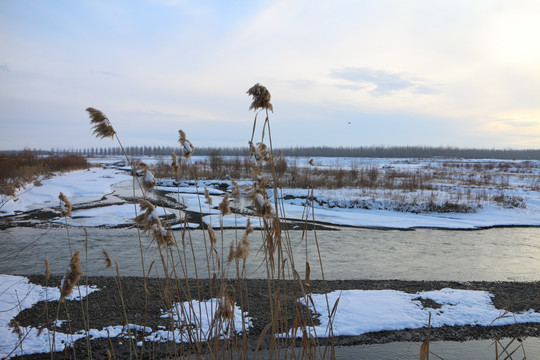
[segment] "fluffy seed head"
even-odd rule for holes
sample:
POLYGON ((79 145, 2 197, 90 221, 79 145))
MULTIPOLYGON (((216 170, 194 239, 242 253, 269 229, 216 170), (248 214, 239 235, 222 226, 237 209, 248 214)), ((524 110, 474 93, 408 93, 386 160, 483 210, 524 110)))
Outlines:
POLYGON ((206 199, 206 202, 210 205, 214 204, 213 203, 211 196, 210 197, 209 192, 206 186, 204 189, 204 195, 206 199))
POLYGON ((270 102, 271 96, 268 90, 263 86, 258 83, 248 89, 247 94, 253 97, 253 101, 250 106, 249 110, 265 109, 269 110, 273 112, 273 107, 270 102))
POLYGON ((106 138, 108 137, 113 138, 116 133, 109 120, 101 111, 91 107, 90 107, 85 110, 89 113, 91 120, 91 124, 93 124, 93 129, 94 129, 93 133, 99 138, 106 138))
POLYGON ((171 152, 171 166, 175 174, 179 174, 180 170, 180 166, 175 153, 173 152, 171 152))
POLYGON ((263 194, 263 193, 259 191, 255 191, 251 198, 257 214, 260 215, 265 218, 272 218, 273 216, 273 210, 272 206, 269 201, 263 194))
POLYGON ((61 282, 60 289, 61 296, 60 298, 60 302, 64 302, 65 298, 69 296, 78 282, 83 272, 81 267, 80 250, 78 250, 72 257, 66 272, 61 282))
POLYGON ((270 152, 268 150, 267 145, 261 142, 258 142, 257 145, 255 156, 257 161, 262 160, 266 161, 270 160, 271 156, 270 152))
POLYGON ((143 171, 143 177, 142 182, 143 186, 146 190, 150 190, 154 188, 156 185, 156 181, 154 176, 152 172, 146 164, 140 161, 139 165, 139 169, 143 171))
POLYGON ((221 319, 226 320, 234 320, 234 302, 231 297, 227 294, 225 294, 220 300, 218 307, 217 314, 221 319))
POLYGON ((230 247, 227 261, 230 263, 231 262, 235 259, 236 253, 234 248, 234 244, 232 241, 230 247))
POLYGON ((72 205, 65 195, 61 192, 59 195, 60 205, 60 212, 62 217, 67 217, 71 215, 72 205))
POLYGON ((172 246, 174 243, 173 235, 171 231, 166 229, 162 224, 155 208, 149 201, 140 198, 139 203, 142 213, 135 218, 135 222, 143 227, 143 232, 151 232, 153 240, 157 242, 158 246, 172 246))
POLYGON ((233 197, 237 199, 241 197, 241 192, 240 187, 236 181, 236 180, 233 179, 232 182, 232 191, 231 193, 233 197))
POLYGON ((194 147, 192 143, 186 138, 186 134, 183 130, 179 130, 179 142, 182 146, 182 153, 185 159, 189 159, 194 152, 194 147))
POLYGON ((212 249, 216 243, 217 245, 217 238, 215 233, 212 227, 208 226, 208 232, 210 240, 211 246, 212 249))
POLYGON ((220 211, 223 216, 227 215, 231 213, 230 207, 229 196, 229 195, 228 192, 220 203, 218 207, 220 211))
POLYGON ((185 159, 187 160, 191 157, 194 152, 194 147, 192 143, 188 140, 186 140, 183 144, 183 154, 185 159))
POLYGON ((183 130, 179 130, 179 143, 182 144, 187 140, 186 135, 186 134, 183 130))
POLYGON ((106 263, 106 269, 112 267, 112 260, 109 255, 107 251, 105 250, 103 250, 104 259, 106 263))

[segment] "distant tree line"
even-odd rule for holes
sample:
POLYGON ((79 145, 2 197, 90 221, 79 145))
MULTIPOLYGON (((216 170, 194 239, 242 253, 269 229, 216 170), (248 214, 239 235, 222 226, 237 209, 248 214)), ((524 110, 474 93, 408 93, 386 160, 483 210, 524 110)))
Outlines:
MULTIPOLYGON (((376 146, 342 147, 318 146, 316 147, 287 147, 274 149, 274 153, 280 153, 286 156, 311 157, 360 157, 383 158, 431 158, 436 157, 478 159, 497 159, 540 160, 540 149, 494 149, 422 146, 376 146)), ((89 147, 78 149, 64 149, 54 148, 48 151, 35 149, 25 149, 37 153, 58 155, 67 153, 92 157, 113 156, 119 156, 124 155, 120 147, 89 147)), ((179 154, 179 147, 163 146, 126 146, 125 150, 128 156, 169 156, 173 151, 179 154)), ((244 156, 248 154, 248 147, 203 147, 195 149, 195 155, 210 156, 244 156)))

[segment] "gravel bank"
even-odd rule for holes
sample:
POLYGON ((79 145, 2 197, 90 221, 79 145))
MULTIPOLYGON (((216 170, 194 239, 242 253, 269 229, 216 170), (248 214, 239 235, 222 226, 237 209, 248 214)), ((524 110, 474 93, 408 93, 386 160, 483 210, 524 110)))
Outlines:
MULTIPOLYGON (((322 293, 326 291, 354 289, 376 290, 391 289, 412 293, 449 287, 457 289, 484 290, 494 294, 493 302, 497 308, 510 310, 516 312, 532 309, 540 311, 540 282, 468 282, 410 281, 388 280, 384 281, 362 280, 326 281, 311 281, 311 288, 314 293, 322 293)), ((160 326, 169 326, 171 320, 160 318, 161 310, 166 308, 163 289, 165 285, 164 279, 148 278, 148 312, 144 313, 145 295, 143 279, 138 277, 123 277, 120 282, 127 318, 131 324, 145 324, 155 330, 160 326)), ((98 286, 101 290, 88 295, 89 327, 100 329, 107 326, 124 324, 125 318, 116 279, 112 277, 88 277, 88 284, 98 286)), ((462 341, 476 339, 493 339, 509 329, 509 336, 540 336, 540 324, 532 323, 509 327, 449 326, 432 329, 431 336, 432 341, 441 340, 462 341)), ((245 311, 249 312, 248 316, 253 317, 253 327, 249 330, 248 343, 253 349, 262 330, 269 322, 268 310, 269 303, 266 280, 247 280, 244 284, 228 283, 230 287, 241 286, 249 293, 249 299, 245 311)), ((364 334, 359 336, 335 338, 335 345, 350 345, 384 343, 396 341, 424 341, 427 336, 427 328, 396 331, 384 331, 364 334)), ((107 358, 106 351, 112 347, 118 359, 129 358, 130 345, 126 339, 112 339, 110 342, 106 339, 93 340, 91 345, 93 358, 107 358)), ((16 318, 20 325, 38 327, 46 322, 45 311, 45 303, 38 303, 33 308, 22 311, 16 318)), ((84 329, 80 302, 67 302, 72 332, 84 329)), ((146 358, 161 358, 173 350, 170 344, 154 345, 145 346, 146 358)), ((209 282, 199 281, 199 292, 192 297, 203 300, 216 295, 210 293, 209 282)), ((75 344, 77 358, 88 358, 86 342, 83 338, 75 344)), ((290 291, 285 293, 285 300, 291 309, 296 297, 290 291)), ((44 275, 30 276, 31 282, 45 286, 44 275)), ((50 354, 33 354, 20 359, 50 359, 50 354)), ((72 358, 74 352, 70 351, 66 354, 57 353, 56 359, 72 358)), ((55 275, 49 282, 48 286, 57 286, 61 278, 55 275)), ((65 307, 61 306, 59 319, 66 319, 65 307)), ((56 303, 48 303, 49 312, 57 307, 56 303)), ((190 284, 195 285, 195 280, 189 280, 190 284)), ((63 332, 69 331, 64 325, 63 332)), ((81 282, 87 283, 84 277, 81 282)))

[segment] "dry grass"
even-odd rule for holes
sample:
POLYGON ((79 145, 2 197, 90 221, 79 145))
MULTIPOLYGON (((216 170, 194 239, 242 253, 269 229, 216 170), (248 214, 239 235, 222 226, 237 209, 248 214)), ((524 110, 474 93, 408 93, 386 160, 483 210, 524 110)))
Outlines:
POLYGON ((23 151, 13 154, 0 154, 0 193, 9 196, 13 196, 16 190, 26 184, 38 180, 40 176, 47 175, 55 172, 75 170, 89 168, 90 165, 83 156, 75 155, 53 156, 41 157, 30 151, 23 151))
MULTIPOLYGON (((260 349, 267 348, 266 357, 275 358, 292 357, 305 359, 334 357, 331 327, 329 331, 329 348, 320 346, 317 336, 308 331, 308 327, 313 325, 313 313, 299 302, 290 305, 285 299, 287 295, 305 299, 307 304, 310 296, 309 270, 305 279, 300 279, 294 262, 306 264, 306 269, 313 260, 322 268, 321 254, 316 260, 307 258, 307 246, 319 246, 305 239, 306 259, 294 260, 288 232, 282 228, 283 215, 276 195, 271 202, 267 196, 267 187, 279 190, 278 173, 282 176, 287 164, 272 154, 272 140, 268 111, 273 110, 268 89, 258 84, 247 92, 254 97, 251 107, 255 112, 252 142, 257 132, 257 116, 262 112, 265 116, 258 142, 254 146, 252 156, 234 164, 253 179, 252 185, 242 189, 235 183, 233 196, 244 194, 250 198, 257 210, 262 227, 259 235, 265 241, 257 251, 263 255, 267 276, 270 321, 259 335, 256 346, 248 345, 246 322, 249 295, 247 291, 245 265, 252 249, 249 238, 255 232, 249 221, 243 234, 236 234, 226 254, 223 227, 218 232, 209 226, 205 232, 205 261, 197 263, 189 226, 178 232, 172 232, 157 215, 156 206, 147 197, 155 185, 155 178, 166 173, 174 177, 185 176, 196 178, 205 170, 190 161, 195 148, 183 130, 179 130, 180 154, 172 154, 172 162, 151 168, 143 164, 137 164, 125 154, 132 168, 142 170, 142 179, 133 174, 133 188, 139 187, 143 196, 137 200, 135 219, 140 228, 139 239, 142 274, 146 285, 146 276, 154 266, 162 267, 163 279, 162 300, 168 309, 177 309, 180 313, 189 315, 191 324, 179 324, 171 320, 170 332, 181 326, 185 335, 184 343, 170 342, 168 357, 180 358, 193 353, 196 358, 223 359, 246 359, 256 355, 260 349), (211 283, 210 295, 218 300, 214 309, 209 332, 203 333, 199 325, 203 316, 202 309, 185 303, 191 299, 200 299, 202 279, 211 283), (149 232, 160 254, 161 264, 146 264, 141 235, 145 232, 149 232), (188 281, 187 258, 192 258, 195 269, 195 279, 188 281), (241 318, 234 318, 234 305, 243 309, 241 318), (236 332, 234 322, 242 322, 242 332, 236 332), (300 355, 292 353, 297 346, 301 348, 300 355), (298 340, 293 334, 302 334, 298 340)), ((95 134, 99 137, 118 137, 107 117, 99 110, 88 108, 95 134)), ((62 300, 71 293, 80 276, 80 250, 73 255, 62 288, 62 300)), ((147 345, 141 334, 134 332, 130 334, 130 358, 152 358, 151 345, 147 345), (139 339, 143 346, 133 346, 139 339)), ((126 295, 121 286, 120 264, 116 261, 116 276, 120 301, 124 304, 126 295)), ((230 214, 230 201, 228 193, 218 206, 221 217, 230 214)), ((68 200, 61 193, 60 202, 68 224, 68 200)), ((218 156, 209 167, 220 172, 224 164, 218 156)), ((211 205, 212 197, 205 190, 205 196, 200 199, 201 207, 211 205)), ((103 250, 106 267, 112 266, 112 258, 103 250)), ((112 345, 103 356, 115 357, 112 345)), ((87 339, 88 356, 92 357, 91 341, 87 339)), ((139 312, 146 315, 149 298, 145 297, 145 309, 139 312)), ((134 322, 124 310, 126 324, 134 322)), ((90 317, 81 307, 82 316, 90 317)), ((330 317, 330 308, 336 304, 327 304, 330 317)), ((108 339, 111 344, 116 339, 108 339)))

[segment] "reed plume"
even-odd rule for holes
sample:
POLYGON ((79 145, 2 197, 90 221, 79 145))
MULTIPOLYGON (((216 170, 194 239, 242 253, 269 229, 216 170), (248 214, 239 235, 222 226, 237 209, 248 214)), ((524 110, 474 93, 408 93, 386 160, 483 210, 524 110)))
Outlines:
POLYGON ((212 250, 217 242, 217 238, 215 233, 212 227, 210 226, 208 226, 208 232, 211 245, 211 248, 212 250))
POLYGON ((227 215, 231 213, 230 207, 229 196, 229 195, 228 192, 218 206, 222 216, 223 216, 227 215))
POLYGON ((219 302, 217 312, 217 316, 219 317, 223 320, 234 320, 235 317, 234 312, 234 302, 231 297, 228 293, 225 293, 221 298, 219 302))
POLYGON ((107 251, 103 249, 104 261, 105 259, 106 267, 104 268, 108 269, 112 267, 112 260, 109 255, 107 251))
POLYGON ((270 102, 271 96, 268 90, 263 86, 257 83, 248 90, 247 93, 248 95, 253 96, 253 101, 250 106, 249 110, 265 109, 269 110, 273 112, 273 107, 270 102))
POLYGON ((140 198, 139 203, 142 213, 135 218, 135 222, 143 227, 143 232, 151 232, 153 240, 157 242, 158 246, 170 246, 174 244, 173 236, 171 231, 166 229, 162 224, 155 208, 149 201, 140 198))
POLYGON ((146 190, 150 190, 154 188, 156 185, 156 181, 154 176, 152 172, 149 168, 144 162, 140 162, 139 165, 139 169, 143 171, 143 180, 142 182, 143 186, 146 190))
POLYGON ((61 191, 59 195, 60 205, 60 212, 62 217, 67 217, 71 215, 72 205, 65 195, 64 195, 61 191))
POLYGON ((99 138, 105 138, 109 137, 112 139, 116 133, 112 125, 109 120, 104 113, 94 108, 90 107, 85 110, 89 113, 91 120, 91 124, 95 124, 93 126, 94 131, 92 132, 99 138))
POLYGON ((46 257, 45 259, 45 270, 46 280, 48 281, 50 279, 51 273, 49 260, 46 257))
POLYGON ((182 149, 183 155, 186 160, 189 159, 194 152, 194 147, 192 143, 186 138, 186 134, 183 130, 179 130, 179 142, 182 146, 182 149))
POLYGON ((231 193, 234 198, 237 199, 241 197, 241 190, 239 184, 235 181, 237 180, 232 179, 232 189, 231 193))
POLYGON ((204 189, 204 195, 207 203, 211 206, 213 203, 213 201, 211 197, 207 188, 206 186, 204 189))
POLYGON ((171 152, 171 166, 175 174, 179 174, 180 170, 180 166, 175 153, 173 152, 171 152))
POLYGON ((232 243, 231 245, 228 257, 228 263, 235 259, 242 260, 246 260, 248 256, 250 247, 250 243, 248 239, 249 235, 254 231, 251 226, 251 222, 249 218, 247 221, 246 229, 243 235, 242 240, 235 249, 232 243))
POLYGON ((268 219, 273 218, 273 208, 268 199, 264 194, 262 190, 256 190, 252 193, 251 198, 252 202, 256 210, 256 214, 268 219))
POLYGON ((259 162, 259 160, 268 161, 271 159, 271 154, 268 150, 267 145, 261 142, 258 142, 255 154, 256 154, 256 158, 259 162))
POLYGON ((60 302, 64 302, 65 298, 69 296, 78 282, 83 272, 81 267, 80 250, 78 250, 72 257, 66 272, 61 282, 60 289, 61 296, 60 298, 60 302))

